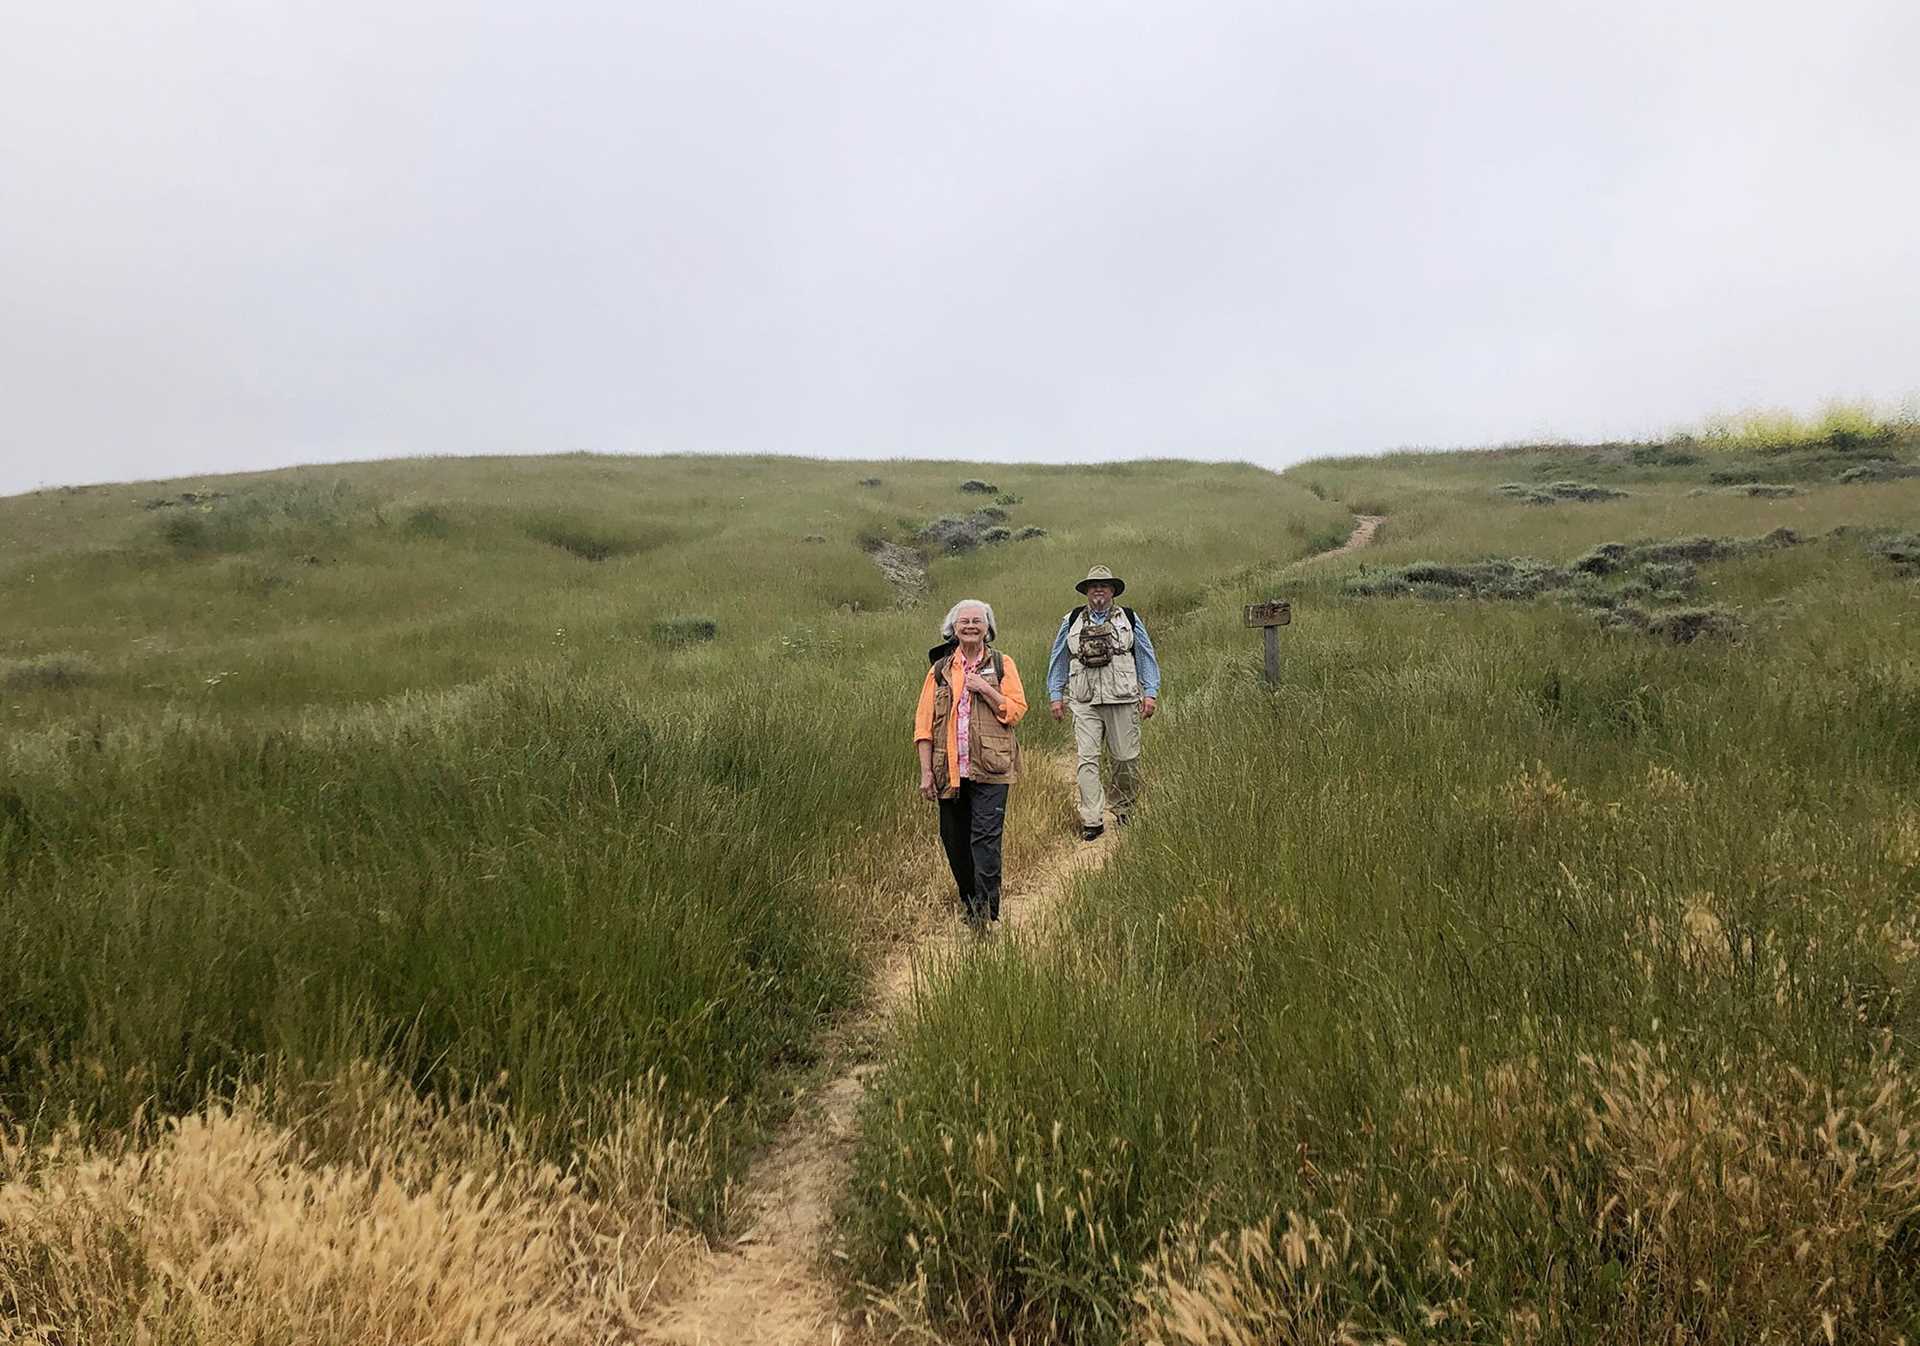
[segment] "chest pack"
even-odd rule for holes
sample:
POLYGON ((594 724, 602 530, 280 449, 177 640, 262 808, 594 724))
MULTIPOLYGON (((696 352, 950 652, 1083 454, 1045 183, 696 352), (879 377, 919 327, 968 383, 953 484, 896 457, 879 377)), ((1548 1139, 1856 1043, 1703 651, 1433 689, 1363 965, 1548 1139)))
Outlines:
MULTIPOLYGON (((1110 664, 1118 648, 1119 636, 1109 620, 1080 627, 1077 660, 1086 668, 1101 668, 1110 664)), ((1069 628, 1089 610, 1084 604, 1076 607, 1068 616, 1067 623, 1069 628)), ((1130 625, 1138 625, 1132 609, 1123 607, 1121 611, 1125 613, 1130 625)))
POLYGON ((1112 662, 1117 635, 1110 623, 1098 623, 1081 627, 1078 658, 1084 666, 1091 668, 1105 667, 1112 662))

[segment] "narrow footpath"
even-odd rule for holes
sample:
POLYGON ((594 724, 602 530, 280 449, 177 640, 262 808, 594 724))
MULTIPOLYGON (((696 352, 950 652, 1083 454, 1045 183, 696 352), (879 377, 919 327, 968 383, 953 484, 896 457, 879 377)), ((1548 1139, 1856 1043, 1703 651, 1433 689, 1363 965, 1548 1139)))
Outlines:
POLYGON ((1372 544, 1376 534, 1385 517, 1380 515, 1354 515, 1354 529, 1343 543, 1328 550, 1314 554, 1294 563, 1294 568, 1324 561, 1348 554, 1372 544))
MULTIPOLYGON (((856 1325, 840 1312, 827 1258, 832 1200, 845 1183, 854 1145, 857 1110, 870 1075, 881 1067, 870 1049, 888 1034, 888 1020, 910 1001, 915 985, 948 952, 970 940, 955 917, 950 928, 896 947, 883 962, 867 1010, 836 1031, 828 1044, 830 1077, 796 1105, 794 1116, 745 1181, 746 1232, 714 1256, 695 1283, 666 1305, 642 1339, 665 1346, 784 1346, 790 1343, 849 1343, 856 1339, 856 1325)), ((1088 844, 1068 835, 1025 873, 1012 875, 1003 899, 1002 937, 1041 930, 1077 875, 1103 866, 1112 852, 1118 829, 1110 826, 1105 837, 1088 844)), ((1036 778, 1073 788, 1073 761, 1031 753, 1036 778)))
MULTIPOLYGON (((847 1176, 856 1137, 855 1122, 867 1079, 881 1067, 873 1048, 889 1035, 889 1021, 911 998, 917 981, 966 938, 956 919, 949 928, 897 946, 883 961, 867 1009, 835 1032, 826 1045, 830 1073, 826 1081, 796 1103, 795 1114, 744 1182, 746 1232, 716 1252, 693 1282, 659 1311, 641 1337, 655 1346, 852 1346, 862 1331, 852 1317, 841 1312, 829 1261, 831 1207, 847 1176)), ((1085 844, 1068 834, 1025 872, 1011 875, 1003 900, 1003 937, 1041 932, 1077 875, 1104 867, 1117 844, 1118 829, 1109 822, 1105 836, 1085 844)), ((1382 517, 1355 515, 1355 528, 1344 544, 1296 563, 1296 567, 1348 553, 1371 544, 1382 517)), ((1074 764, 1070 757, 1032 755, 1036 778, 1073 792, 1074 764)))

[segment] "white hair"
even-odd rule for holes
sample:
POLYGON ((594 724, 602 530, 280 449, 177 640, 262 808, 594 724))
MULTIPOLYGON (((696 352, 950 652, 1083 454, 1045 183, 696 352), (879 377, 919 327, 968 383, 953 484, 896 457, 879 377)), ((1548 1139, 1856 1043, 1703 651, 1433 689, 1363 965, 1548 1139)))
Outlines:
POLYGON ((973 599, 962 599, 951 608, 942 622, 940 633, 941 639, 949 641, 956 639, 954 629, 955 621, 963 608, 978 608, 984 615, 987 628, 987 640, 990 642, 996 638, 997 632, 995 617, 991 605, 981 600, 973 599))

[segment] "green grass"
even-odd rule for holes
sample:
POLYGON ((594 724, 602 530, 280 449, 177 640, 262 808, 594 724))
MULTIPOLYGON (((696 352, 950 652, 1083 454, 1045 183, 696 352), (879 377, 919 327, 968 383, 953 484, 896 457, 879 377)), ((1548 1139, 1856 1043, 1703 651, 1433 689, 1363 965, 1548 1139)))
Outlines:
MULTIPOLYGON (((1075 468, 737 459, 425 461, 35 494, 0 502, 0 1111, 38 1133, 71 1112, 98 1131, 199 1104, 268 1074, 339 1076, 371 1057, 428 1095, 501 1100, 501 1121, 563 1162, 607 1129, 611 1100, 650 1076, 715 1133, 713 1163, 675 1188, 683 1219, 706 1222, 899 920, 873 918, 900 864, 940 865, 913 783, 907 727, 937 617, 962 595, 987 599, 1038 703, 1048 641, 1089 563, 1112 564, 1152 628, 1168 682, 1147 742, 1148 800, 1108 868, 1077 883, 1057 940, 1000 942, 953 962, 913 1004, 871 1084, 841 1221, 850 1276, 910 1317, 965 1340, 1157 1340, 1746 1341, 1920 1335, 1920 809, 1920 653, 1913 600, 1920 479, 1836 480, 1860 463, 1905 463, 1916 445, 1902 428, 1889 438, 1521 448, 1314 462, 1281 477, 1239 465, 1137 463, 1075 468), (983 503, 961 483, 985 476, 1017 542, 933 555, 923 605, 904 612, 867 551, 983 503), (1280 686, 1264 688, 1242 603, 1289 597, 1280 686), (1631 605, 1651 622, 1723 613, 1738 639, 1675 643, 1602 619, 1631 605), (1353 512, 1388 514, 1374 549, 1298 573, 1285 566, 1344 537, 1353 512), (1795 496, 1705 493, 1748 456, 1795 496), (1786 527, 1799 546, 1703 548, 1687 539, 1762 539, 1786 527), (1553 508, 1521 508, 1495 490, 1554 492, 1553 508)), ((1044 711, 1022 731, 1036 749, 1067 745, 1044 711)))
POLYGON ((1920 422, 1912 405, 1893 411, 1870 402, 1838 400, 1827 403, 1816 416, 1804 417, 1784 408, 1714 416, 1689 436, 1717 449, 1762 448, 1813 445, 1851 445, 1890 441, 1902 435, 1911 436, 1920 422))
POLYGON ((0 1106, 15 1117, 73 1112, 118 1126, 142 1106, 185 1111, 213 1088, 281 1059, 325 1075, 376 1058, 430 1092, 503 1079, 518 1111, 564 1153, 591 1123, 595 1101, 653 1069, 690 1097, 751 1099, 770 1061, 806 1054, 820 1012, 853 997, 855 963, 847 929, 817 897, 830 854, 851 840, 855 813, 882 820, 899 812, 872 775, 849 784, 833 763, 876 756, 895 744, 882 726, 854 721, 799 728, 763 706, 697 726, 648 719, 635 693, 565 676, 500 676, 479 687, 291 730, 185 717, 39 739, 0 797, 0 882, 8 931, 0 959, 0 1106))
POLYGON ((822 1026, 857 1000, 876 944, 846 865, 885 837, 931 846, 912 783, 911 715, 938 615, 963 592, 989 597, 1000 613, 1004 644, 1040 684, 1048 639, 1092 553, 1133 566, 1137 587, 1248 556, 1296 555, 1295 515, 1335 528, 1343 513, 1251 467, 1141 464, 1097 554, 1078 509, 1084 480, 1063 468, 997 473, 1020 497, 1006 515, 1050 537, 934 564, 926 606, 903 613, 860 540, 967 508, 960 464, 884 464, 882 487, 857 488, 874 465, 765 460, 563 460, 399 463, 39 494, 0 501, 0 582, 11 619, 0 645, 0 1116, 45 1128, 72 1114, 111 1130, 143 1112, 179 1113, 271 1069, 334 1077, 371 1058, 431 1094, 500 1089, 518 1126, 559 1160, 592 1143, 630 1081, 657 1075, 695 1117, 717 1111, 713 1168, 686 1214, 705 1219, 809 1059, 822 1026))
POLYGON ((855 1268, 952 1332, 1013 1339, 1119 1340, 1146 1315, 1165 1340, 1324 1339, 1342 1324, 1366 1338, 1740 1341, 1817 1331, 1822 1311, 1864 1341, 1920 1330, 1920 1084, 1905 1063, 1920 1032, 1920 813, 1920 665, 1910 577, 1858 535, 1731 554, 1700 570, 1700 586, 1746 624, 1740 645, 1653 643, 1549 603, 1425 602, 1354 596, 1346 576, 1431 556, 1460 569, 1512 551, 1568 565, 1598 542, 1911 518, 1920 496, 1831 490, 1795 500, 1702 502, 1674 488, 1590 508, 1514 512, 1481 495, 1512 463, 1483 460, 1397 460, 1296 470, 1351 498, 1392 498, 1380 552, 1285 586, 1296 606, 1277 690, 1258 684, 1257 649, 1222 600, 1261 597, 1275 586, 1255 575, 1222 589, 1188 625, 1151 755, 1150 802, 1113 865, 1079 885, 1065 937, 968 961, 922 1001, 870 1098, 847 1223, 855 1268), (1800 1261, 1757 1253, 1754 1229, 1804 1243, 1800 1261), (1299 1260, 1244 1254, 1280 1237, 1292 1226, 1299 1260), (1828 1137, 1832 1106, 1852 1108, 1862 1133, 1828 1137), (1805 1204, 1789 1212, 1748 1195, 1773 1185, 1805 1204))

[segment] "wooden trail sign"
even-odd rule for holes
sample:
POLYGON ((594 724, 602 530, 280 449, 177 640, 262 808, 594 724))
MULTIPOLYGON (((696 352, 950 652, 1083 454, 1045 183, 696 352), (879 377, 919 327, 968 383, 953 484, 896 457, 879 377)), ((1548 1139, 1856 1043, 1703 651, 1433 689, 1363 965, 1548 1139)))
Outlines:
POLYGON ((1247 627, 1263 627, 1264 645, 1264 678, 1268 685, 1276 685, 1279 679, 1278 627, 1292 624, 1290 602, 1274 599, 1259 603, 1247 604, 1243 610, 1243 624, 1247 627))

